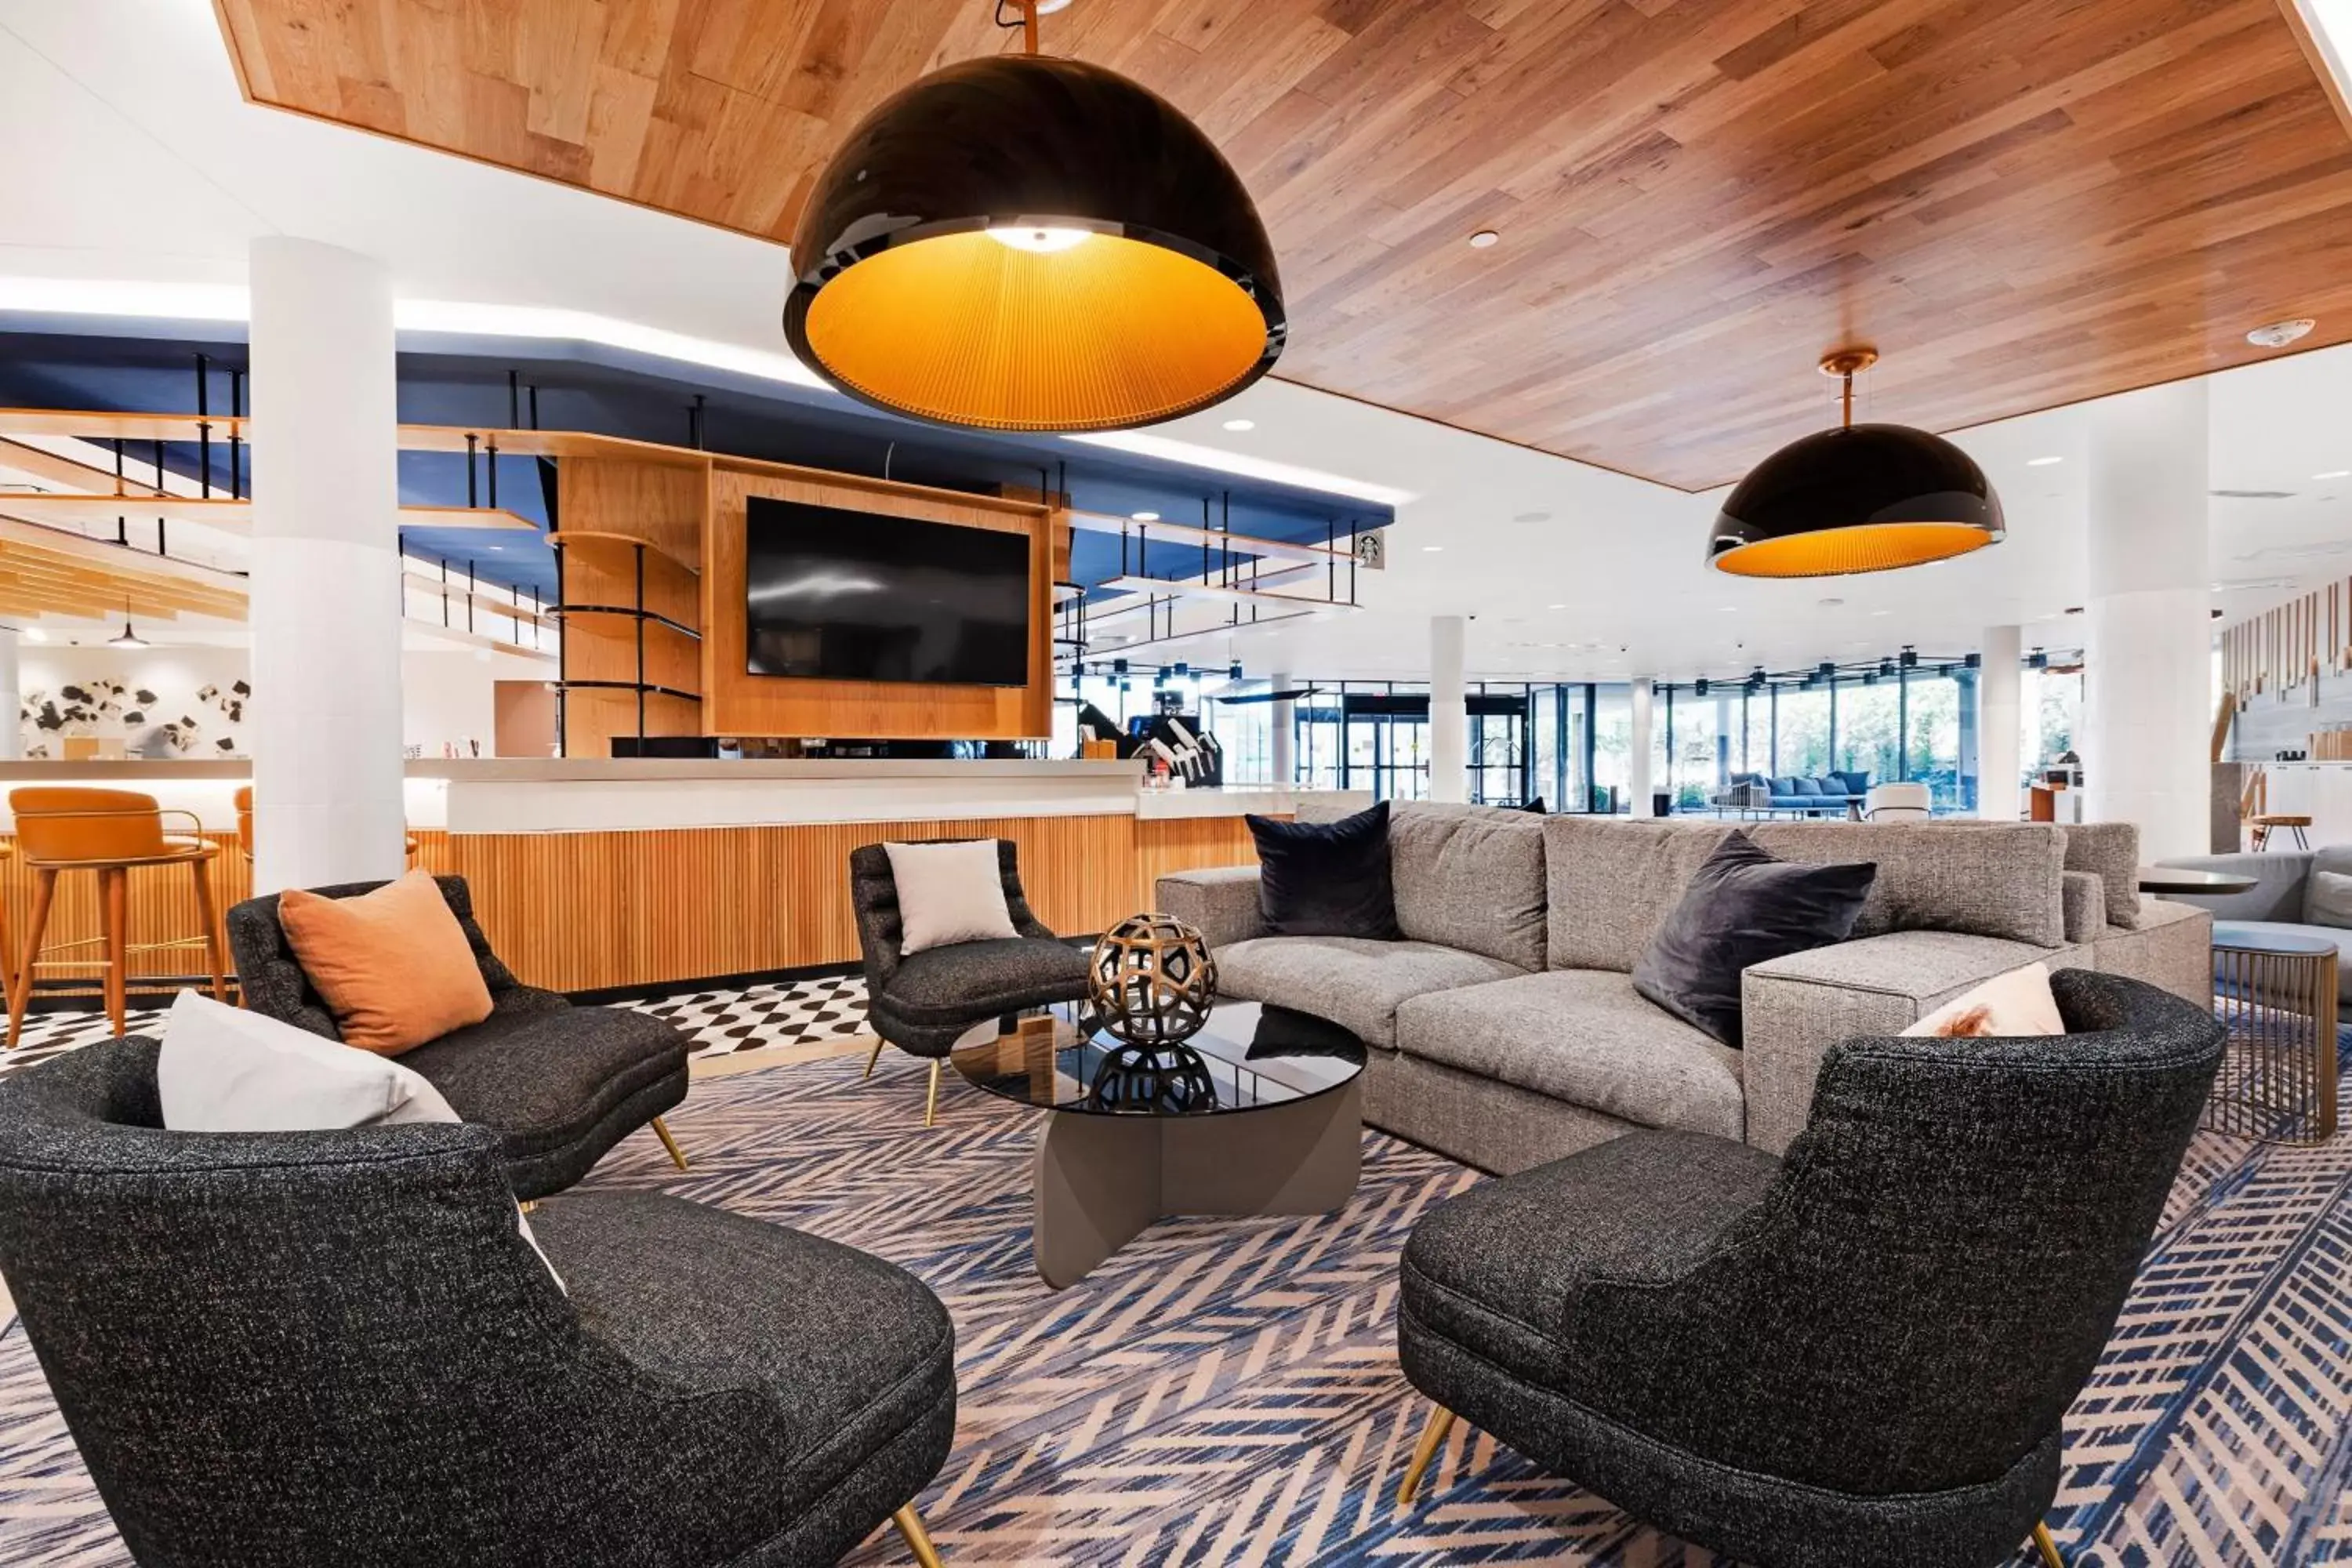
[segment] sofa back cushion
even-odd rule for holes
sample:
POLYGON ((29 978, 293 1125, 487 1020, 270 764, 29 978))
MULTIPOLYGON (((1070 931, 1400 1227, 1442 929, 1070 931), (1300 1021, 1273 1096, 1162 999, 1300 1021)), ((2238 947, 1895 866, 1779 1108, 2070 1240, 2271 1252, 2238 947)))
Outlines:
POLYGON ((1822 793, 1821 783, 1817 778, 1796 776, 1790 780, 1792 794, 1801 796, 1817 796, 1822 793))
POLYGON ((1543 824, 1548 910, 1546 963, 1549 969, 1597 969, 1630 973, 1664 921, 1678 904, 1692 876, 1734 829, 1727 823, 1556 816, 1543 824))
POLYGON ((2139 858, 2139 831, 2136 823, 2101 822, 2063 826, 2066 870, 2094 874, 2101 879, 2106 924, 2126 930, 2136 929, 2139 923, 2139 894, 2137 882, 2139 858))
POLYGON ((2064 945, 2063 889, 2066 847, 2063 830, 2052 824, 1985 824, 1963 830, 1935 823, 1855 823, 1827 821, 1756 823, 1748 830, 1756 842, 1784 859, 1816 862, 1872 861, 1879 871, 1853 934, 1858 938, 1908 929, 1941 930, 2001 938, 2050 948, 2064 945))
POLYGON ((1827 777, 1837 783, 1845 794, 1850 795, 1867 796, 1871 786, 1871 773, 1866 770, 1832 772, 1827 777))
MULTIPOLYGON (((2300 919, 2304 924, 2336 928, 2352 927, 2352 888, 2346 879, 2352 877, 2352 846, 2330 846, 2314 851, 2302 889, 2300 919)), ((2233 915, 2235 919, 2255 918, 2233 915)))
POLYGON ((1544 968, 1546 949, 1544 818, 1517 810, 1399 802, 1390 816, 1389 839, 1397 923, 1405 937, 1471 952, 1535 972, 1544 968))

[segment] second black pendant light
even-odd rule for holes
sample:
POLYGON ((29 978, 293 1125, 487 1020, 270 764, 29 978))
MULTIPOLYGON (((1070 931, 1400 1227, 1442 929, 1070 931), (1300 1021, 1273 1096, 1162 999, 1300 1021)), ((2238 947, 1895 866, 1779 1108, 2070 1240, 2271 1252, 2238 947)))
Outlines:
POLYGON ((1874 350, 1853 349, 1830 355, 1820 363, 1822 373, 1843 379, 1842 426, 1801 438, 1771 454, 1743 479, 1725 502, 1709 534, 1708 561, 1717 570, 1739 575, 1787 578, 1862 574, 1941 561, 2000 542, 2006 531, 2000 500, 1980 468, 1960 448, 1927 432, 1893 424, 1853 424, 1853 377, 1876 361, 1874 350))

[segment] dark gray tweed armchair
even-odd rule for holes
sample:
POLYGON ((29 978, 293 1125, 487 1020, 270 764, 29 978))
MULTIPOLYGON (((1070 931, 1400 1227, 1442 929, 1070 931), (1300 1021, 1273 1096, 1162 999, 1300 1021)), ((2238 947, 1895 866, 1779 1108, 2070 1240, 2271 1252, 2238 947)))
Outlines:
MULTIPOLYGON (((396 1059, 429 1080, 462 1118, 498 1132, 516 1197, 530 1201, 576 1184, 622 1138, 649 1123, 679 1170, 688 1168, 685 1156, 661 1118, 688 1095, 688 1039, 672 1023, 647 1014, 616 1008, 576 1007, 558 994, 522 984, 493 952, 474 915, 465 878, 445 875, 436 879, 467 936, 494 1002, 490 1017, 404 1053, 396 1059)), ((331 1038, 340 1038, 333 1017, 308 981, 285 938, 274 893, 231 907, 226 924, 247 1007, 331 1038)), ((367 881, 313 889, 323 898, 352 897, 384 885, 367 881)))
POLYGON ((2115 1323, 2210 1089, 2224 1037, 2211 1016, 2162 991, 2126 978, 2065 969, 2053 982, 2070 1035, 2024 1039, 1855 1038, 1828 1053, 1807 1129, 1781 1160, 1736 1142, 1686 1133, 1638 1133, 1465 1193, 1419 1222, 1402 1257, 1398 1337, 1406 1376, 1436 1405, 1399 1496, 1406 1503, 1455 1415, 1642 1519, 1728 1557, 1770 1568, 1981 1568, 2007 1561, 2030 1533, 2053 1566, 2057 1551, 2041 1520, 2058 1486, 2061 1415, 2083 1385, 2115 1323))
POLYGON ((531 1224, 568 1296, 521 1239, 496 1135, 463 1122, 302 1133, 193 1134, 161 1131, 154 1042, 136 1037, 87 1047, 0 1083, 0 1263, 39 1362, 101 1496, 136 1561, 161 1568, 408 1568, 427 1563, 519 1568, 772 1567, 832 1563, 889 1518, 932 1563, 912 1501, 950 1452, 956 1405, 950 1319, 927 1287, 893 1265, 836 1244, 656 1194, 574 1194, 537 1206, 531 1224))
POLYGON ((924 1125, 933 1125, 941 1066, 957 1041, 974 1026, 1028 1008, 1080 999, 1087 994, 1089 957, 1056 937, 1029 909, 1018 875, 1016 845, 998 839, 997 847, 1004 896, 1018 938, 966 942, 901 955, 902 929, 897 889, 887 852, 880 843, 860 847, 850 855, 852 897, 868 993, 868 1022, 878 1039, 866 1068, 869 1077, 885 1041, 931 1062, 924 1125))

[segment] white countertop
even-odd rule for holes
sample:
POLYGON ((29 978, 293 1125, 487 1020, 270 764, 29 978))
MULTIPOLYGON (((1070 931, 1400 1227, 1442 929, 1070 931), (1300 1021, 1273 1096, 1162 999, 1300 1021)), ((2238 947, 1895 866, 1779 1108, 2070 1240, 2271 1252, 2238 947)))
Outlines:
MULTIPOLYGON (((462 833, 583 832, 834 823, 938 822, 988 817, 1129 816, 1148 822, 1286 814, 1310 797, 1358 807, 1370 804, 1366 792, 1322 792, 1260 785, 1162 791, 1142 789, 1140 762, 880 760, 741 761, 643 759, 425 759, 406 763, 405 811, 410 826, 462 833)), ((168 808, 192 811, 211 829, 235 827, 234 792, 252 777, 249 761, 0 763, 0 787, 40 784, 139 789, 168 808)))

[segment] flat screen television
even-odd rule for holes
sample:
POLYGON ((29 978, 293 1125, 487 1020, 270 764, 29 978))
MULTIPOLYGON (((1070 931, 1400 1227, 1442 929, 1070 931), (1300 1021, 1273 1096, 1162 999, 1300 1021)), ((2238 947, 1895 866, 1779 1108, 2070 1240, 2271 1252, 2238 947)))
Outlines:
POLYGON ((747 667, 752 674, 848 680, 1012 687, 1027 684, 1031 637, 1029 534, 950 524, 757 497, 747 501, 747 667))

